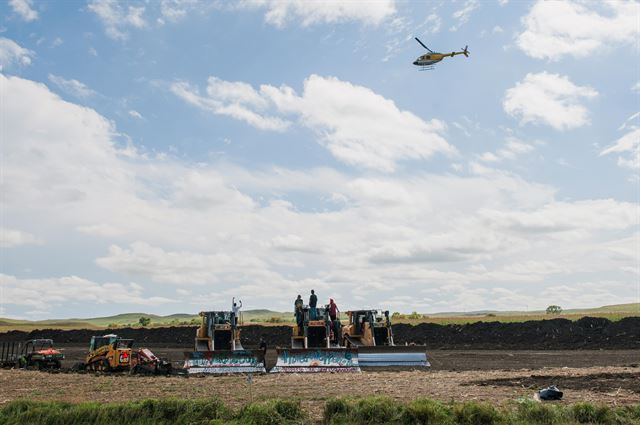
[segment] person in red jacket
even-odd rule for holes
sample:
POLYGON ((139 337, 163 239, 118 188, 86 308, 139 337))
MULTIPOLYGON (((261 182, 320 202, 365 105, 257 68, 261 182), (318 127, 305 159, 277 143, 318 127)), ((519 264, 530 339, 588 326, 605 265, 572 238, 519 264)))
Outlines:
POLYGON ((339 310, 337 305, 331 297, 330 302, 328 306, 329 316, 331 320, 334 337, 334 343, 338 344, 340 340, 341 326, 340 322, 337 316, 339 310))

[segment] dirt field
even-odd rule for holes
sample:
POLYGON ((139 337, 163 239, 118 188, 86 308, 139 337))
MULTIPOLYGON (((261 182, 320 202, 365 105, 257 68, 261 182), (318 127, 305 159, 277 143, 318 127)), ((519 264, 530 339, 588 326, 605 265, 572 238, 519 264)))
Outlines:
MULTIPOLYGON (((499 350, 428 350, 428 356, 432 366, 431 370, 456 371, 506 370, 535 369, 554 367, 562 367, 579 368, 597 366, 622 366, 631 367, 640 365, 640 350, 499 350)), ((184 352, 193 350, 191 346, 176 346, 168 347, 163 344, 151 344, 138 344, 150 348, 155 354, 172 362, 175 367, 182 367, 184 358, 184 352)), ((63 362, 63 367, 71 367, 75 362, 83 361, 87 351, 87 346, 74 344, 59 344, 56 346, 63 351, 66 358, 63 362)), ((275 350, 269 350, 267 356, 267 369, 275 365, 276 355, 275 350)))
POLYGON ((301 399, 304 407, 313 417, 319 418, 325 399, 338 395, 349 396, 384 395, 400 400, 428 397, 444 401, 480 400, 503 404, 521 397, 531 397, 539 387, 555 384, 565 391, 564 404, 585 401, 613 405, 640 403, 640 369, 629 367, 592 367, 588 368, 548 368, 534 371, 528 370, 501 371, 497 370, 471 371, 444 371, 368 372, 341 375, 315 374, 271 374, 254 376, 250 387, 245 376, 197 377, 172 376, 168 377, 155 377, 61 373, 15 370, 0 370, 0 404, 16 399, 55 400, 73 402, 90 401, 105 402, 152 398, 198 398, 219 397, 228 404, 236 407, 249 401, 279 397, 293 397, 301 399))

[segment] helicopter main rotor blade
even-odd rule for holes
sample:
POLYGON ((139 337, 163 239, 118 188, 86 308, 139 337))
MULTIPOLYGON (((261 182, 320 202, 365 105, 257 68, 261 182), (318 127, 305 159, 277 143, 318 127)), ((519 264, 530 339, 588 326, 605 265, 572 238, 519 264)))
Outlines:
POLYGON ((432 53, 433 53, 429 48, 416 37, 414 37, 417 42, 421 45, 427 50, 432 53))

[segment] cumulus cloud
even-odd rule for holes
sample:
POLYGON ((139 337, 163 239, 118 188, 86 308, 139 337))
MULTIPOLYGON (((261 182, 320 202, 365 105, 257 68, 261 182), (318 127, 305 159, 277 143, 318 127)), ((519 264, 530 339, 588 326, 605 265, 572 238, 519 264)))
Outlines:
POLYGON ((77 80, 73 79, 66 79, 60 76, 49 74, 48 79, 53 83, 61 90, 66 93, 75 97, 81 98, 85 98, 90 97, 96 94, 93 90, 88 87, 83 83, 77 80))
POLYGON ((507 90, 503 102, 503 108, 507 114, 520 119, 521 124, 532 123, 543 123, 549 125, 557 130, 565 130, 580 127, 589 123, 587 108, 582 104, 580 100, 595 98, 599 93, 591 87, 575 85, 567 76, 542 72, 527 74, 524 79, 513 87, 507 90))
MULTIPOLYGON (((113 124, 91 109, 62 100, 41 83, 0 75, 0 91, 8 108, 2 110, 6 140, 0 147, 3 163, 3 213, 12 228, 46 237, 47 244, 29 252, 29 245, 21 248, 32 262, 63 248, 67 257, 76 259, 72 270, 52 273, 54 277, 20 278, 18 271, 4 270, 5 307, 29 305, 42 310, 52 306, 73 310, 75 302, 93 305, 99 303, 153 305, 167 301, 150 296, 179 287, 202 307, 212 292, 219 299, 239 295, 247 305, 289 309, 289 296, 314 288, 323 296, 340 296, 342 308, 386 304, 392 298, 422 294, 433 301, 431 309, 451 309, 465 301, 468 309, 495 305, 495 296, 551 304, 536 293, 552 276, 567 285, 606 275, 617 298, 632 301, 633 269, 637 259, 629 249, 637 232, 633 204, 611 200, 558 201, 554 187, 526 181, 515 175, 495 171, 471 176, 437 175, 422 172, 400 175, 355 176, 327 168, 295 170, 274 167, 246 168, 224 162, 188 163, 166 155, 146 154, 119 142, 113 124), (97 265, 109 277, 98 284, 94 278, 74 277, 78 270, 97 265), (501 293, 494 284, 507 281, 513 293, 501 293), (309 199, 320 207, 311 210, 300 198, 309 199), (477 293, 478 284, 489 288, 477 293), (29 115, 29 123, 20 118, 29 115)), ((283 111, 293 109, 301 120, 320 120, 303 105, 307 96, 274 87, 276 96, 267 98, 283 111)), ((253 107, 261 102, 246 91, 242 102, 253 107)), ((415 309, 405 298, 398 310, 415 309)), ((231 92, 223 90, 216 95, 224 99, 231 92)))
POLYGON ((265 18, 266 22, 277 27, 281 28, 292 22, 296 22, 303 26, 309 26, 322 23, 328 23, 332 24, 352 21, 370 25, 378 25, 391 16, 396 12, 394 0, 365 1, 357 2, 312 2, 301 0, 246 0, 241 2, 239 7, 250 9, 266 9, 265 18))
POLYGON ((525 29, 517 38, 516 44, 529 56, 540 59, 558 60, 563 56, 568 55, 578 58, 588 57, 599 50, 622 44, 631 45, 636 42, 639 30, 637 22, 639 3, 635 1, 580 2, 576 1, 549 1, 539 0, 522 20, 525 29))
POLYGON ((20 65, 30 65, 33 57, 36 56, 34 52, 28 49, 22 47, 12 40, 4 37, 0 37, 0 70, 5 67, 9 67, 15 64, 20 65))
POLYGON ((32 0, 9 0, 9 5, 13 8, 14 12, 20 16, 24 21, 29 22, 33 21, 38 19, 38 12, 35 10, 33 8, 32 0))
POLYGON ((319 141, 339 160, 349 164, 389 172, 394 171, 397 161, 409 159, 425 159, 436 153, 455 154, 457 150, 444 140, 445 123, 436 119, 425 121, 410 112, 399 109, 394 102, 379 95, 368 88, 333 78, 312 75, 305 80, 303 93, 299 95, 289 86, 276 87, 263 84, 258 91, 248 84, 240 82, 228 82, 210 76, 206 96, 201 96, 196 89, 183 82, 172 84, 171 90, 184 100, 198 107, 242 120, 260 129, 283 130, 289 126, 288 116, 297 116, 299 124, 315 131, 319 141), (266 111, 279 111, 283 118, 266 115, 266 111))
POLYGON ((247 83, 239 82, 232 82, 221 80, 215 77, 209 77, 206 96, 200 95, 198 89, 184 82, 173 83, 170 88, 174 94, 190 104, 220 115, 225 115, 245 122, 255 127, 263 130, 284 131, 290 124, 287 120, 267 115, 267 107, 269 103, 262 93, 257 91, 247 83))
POLYGON ((43 243, 43 241, 35 236, 29 233, 14 229, 0 227, 0 247, 7 248, 24 245, 28 245, 33 244, 39 245, 43 243))
POLYGON ((70 303, 100 304, 115 303, 127 305, 139 305, 150 306, 171 303, 176 301, 163 297, 143 297, 143 287, 134 283, 127 284, 113 283, 100 284, 77 276, 71 276, 52 278, 25 279, 5 274, 0 274, 0 283, 3 289, 3 303, 32 308, 45 311, 70 303))
POLYGON ((111 38, 115 40, 125 40, 128 36, 127 27, 139 28, 143 28, 148 25, 144 18, 145 6, 139 6, 129 5, 125 9, 124 5, 116 0, 91 0, 87 8, 96 15, 102 22, 105 27, 106 34, 111 38))

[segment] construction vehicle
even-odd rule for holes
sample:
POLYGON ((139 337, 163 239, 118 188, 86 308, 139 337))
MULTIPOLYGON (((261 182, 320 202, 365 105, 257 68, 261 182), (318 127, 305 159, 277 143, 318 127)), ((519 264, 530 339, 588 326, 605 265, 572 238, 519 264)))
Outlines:
POLYGON ((184 367, 190 374, 197 373, 225 374, 234 373, 265 373, 264 350, 247 350, 243 348, 240 339, 240 330, 238 324, 238 319, 233 311, 207 311, 200 312, 201 324, 196 332, 195 345, 195 352, 185 352, 185 362, 184 367))
POLYGON ((338 318, 336 324, 330 319, 328 308, 315 308, 315 316, 311 317, 311 308, 303 306, 299 313, 299 323, 292 329, 291 348, 278 348, 276 366, 270 371, 275 373, 298 372, 359 372, 358 359, 358 354, 357 350, 339 346, 341 325, 338 318))
POLYGON ((171 363, 156 356, 152 351, 147 348, 140 348, 132 352, 130 367, 130 373, 135 374, 143 374, 168 375, 172 373, 172 367, 171 363))
POLYGON ((114 334, 110 334, 102 336, 92 336, 88 353, 84 365, 85 370, 107 372, 114 371, 129 370, 131 362, 133 340, 121 338, 114 334))
POLYGON ((29 340, 24 343, 6 342, 0 344, 0 366, 5 367, 36 368, 37 369, 59 369, 64 356, 59 350, 55 349, 51 339, 36 339, 29 340))
POLYGON ((346 347, 357 348, 360 367, 395 367, 414 368, 429 367, 425 346, 395 346, 389 311, 370 310, 347 311, 348 322, 342 329, 343 345, 346 347))

